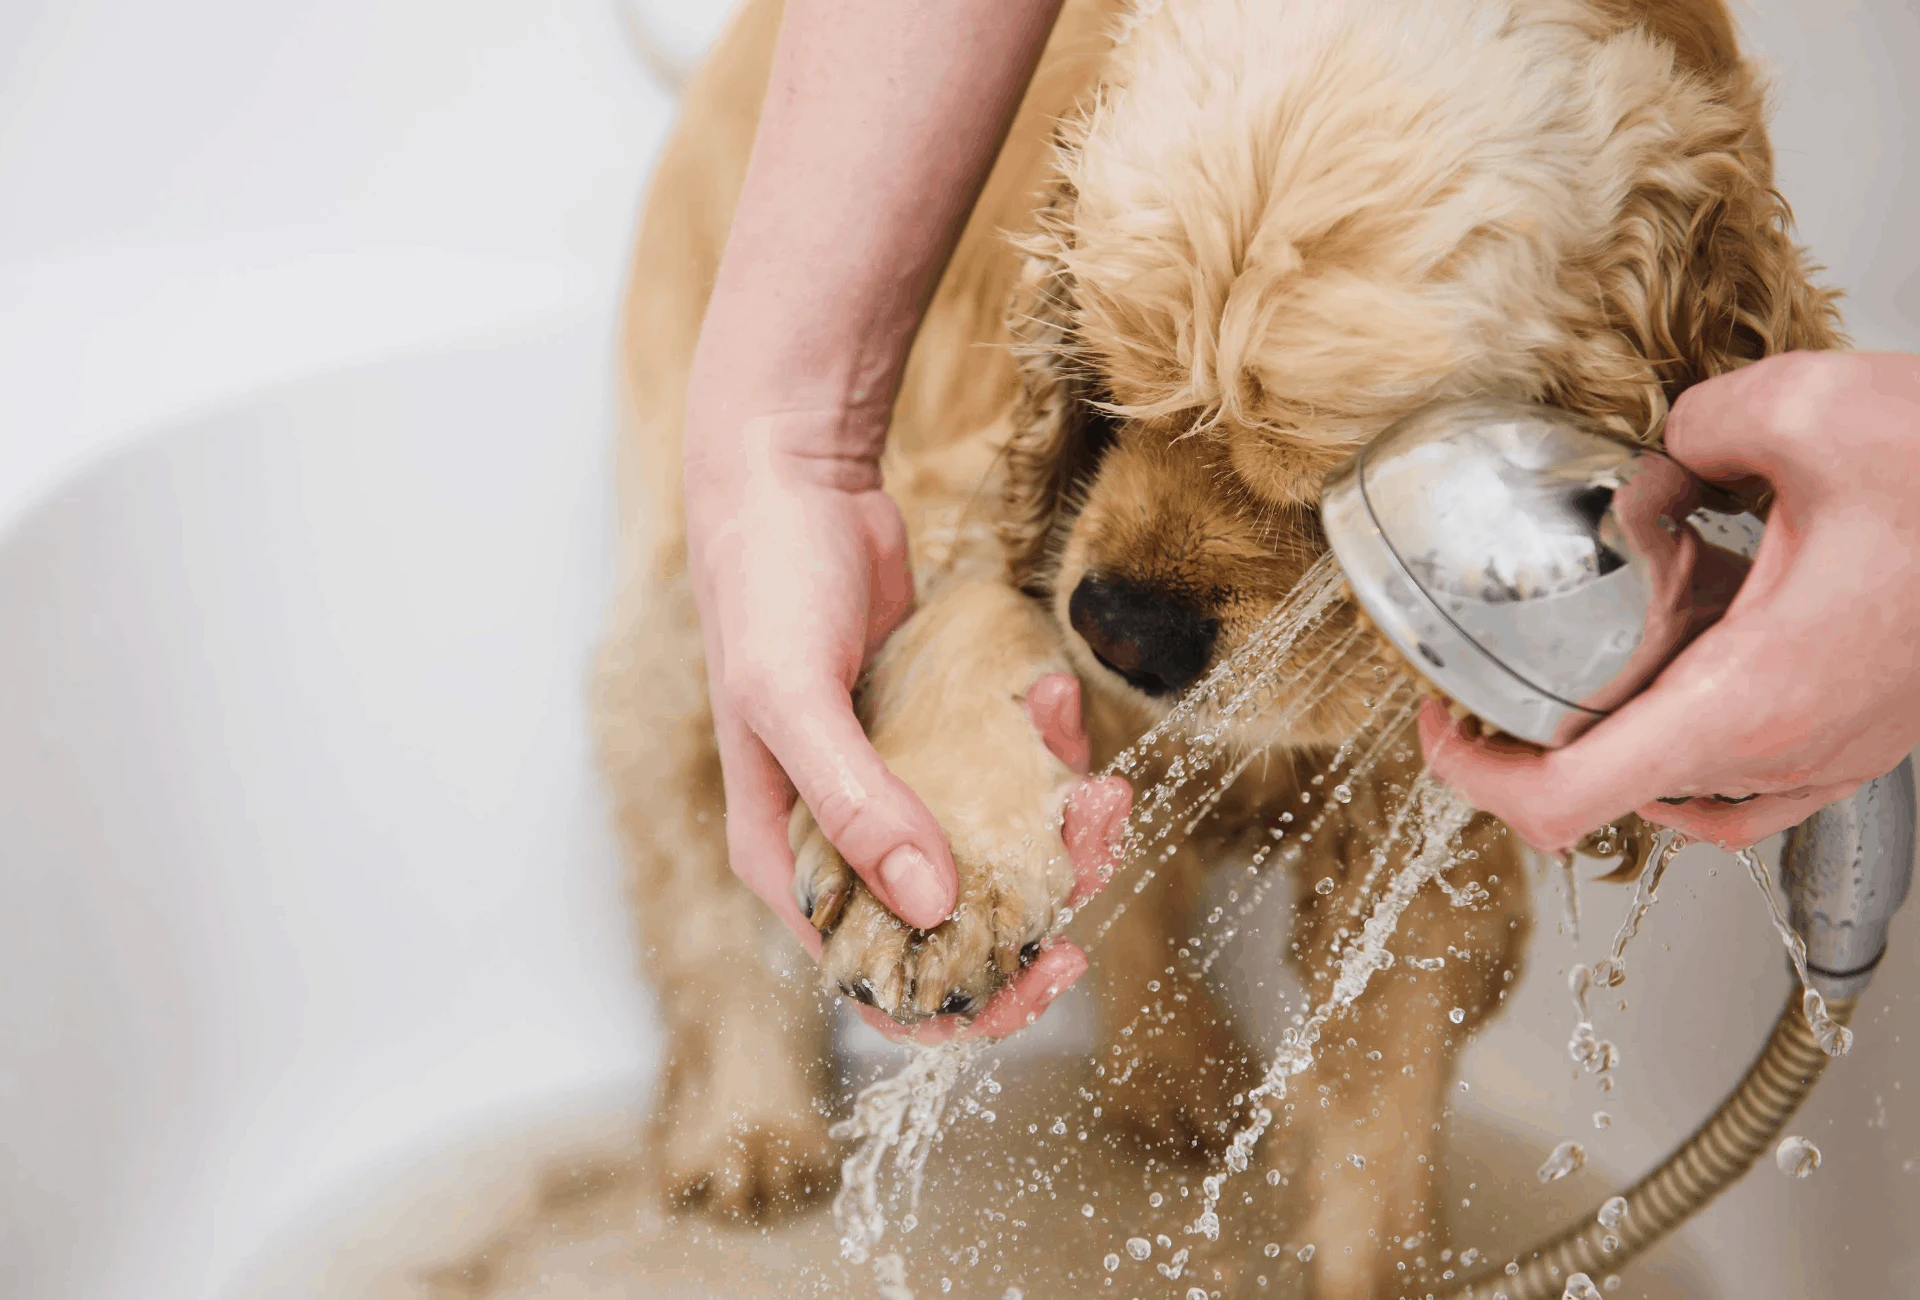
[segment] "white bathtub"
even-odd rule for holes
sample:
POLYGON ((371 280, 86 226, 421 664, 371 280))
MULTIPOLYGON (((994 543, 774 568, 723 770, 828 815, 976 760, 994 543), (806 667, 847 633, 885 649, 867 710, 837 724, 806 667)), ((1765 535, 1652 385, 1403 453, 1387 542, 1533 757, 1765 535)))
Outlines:
MULTIPOLYGON (((183 1300, 250 1294, 261 1253, 294 1260, 307 1226, 365 1186, 404 1187, 418 1164, 510 1132, 524 1154, 583 1114, 614 1124, 643 1097, 658 1047, 647 993, 635 979, 617 863, 588 759, 580 686, 609 576, 610 319, 632 204, 665 104, 630 77, 604 7, 577 0, 543 18, 509 3, 252 7, 200 0, 168 9, 168 59, 128 42, 157 11, 103 3, 56 23, 50 2, 0 17, 0 47, 40 61, 1 67, 0 278, 0 1206, 0 1296, 183 1300), (344 96, 331 114, 276 86, 287 82, 344 96), (61 156, 89 158, 86 183, 51 185, 61 156), (169 130, 170 86, 203 118, 169 130), (277 159, 292 132, 319 179, 277 159), (448 101, 481 125, 457 130, 436 113, 448 101), (382 140, 396 120, 439 143, 382 140), (228 44, 203 47, 194 34, 225 22, 228 44)), ((1792 1185, 1763 1169, 1688 1231, 1689 1249, 1724 1295, 1920 1294, 1920 1172, 1916 921, 1905 917, 1852 1057, 1824 1084, 1802 1126, 1829 1154, 1817 1179, 1792 1185)), ((1817 6, 1766 4, 1749 21, 1786 68, 1781 169, 1812 243, 1852 288, 1862 341, 1912 347, 1919 336, 1920 106, 1896 70, 1920 57, 1920 32, 1899 3, 1817 6), (1857 152, 1834 151, 1828 133, 1850 120, 1857 152)), ((1671 893, 1649 924, 1645 993, 1616 1021, 1627 1056, 1606 1163, 1631 1172, 1687 1130, 1743 1064, 1786 984, 1743 884, 1725 871, 1671 893)), ((1464 1106, 1517 1132, 1564 1137, 1598 1104, 1565 1064, 1564 948, 1547 925, 1514 1013, 1474 1051, 1464 1106)))
POLYGON ((580 682, 604 599, 609 525, 604 321, 560 317, 443 353, 366 366, 288 386, 160 432, 66 483, 15 525, 0 548, 0 606, 12 631, 0 645, 0 806, 7 903, 0 921, 0 1149, 0 1251, 20 1296, 208 1297, 240 1258, 325 1184, 430 1136, 648 1071, 654 1046, 584 728, 580 682))

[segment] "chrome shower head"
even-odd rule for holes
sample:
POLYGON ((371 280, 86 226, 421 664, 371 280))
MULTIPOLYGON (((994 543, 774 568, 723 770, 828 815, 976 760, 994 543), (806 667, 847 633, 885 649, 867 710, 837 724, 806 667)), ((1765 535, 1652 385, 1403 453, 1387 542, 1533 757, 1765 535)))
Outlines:
POLYGON ((1485 721, 1518 738, 1549 747, 1564 745, 1644 687, 1692 637, 1724 612, 1747 569, 1742 557, 1709 544, 1687 521, 1701 503, 1698 480, 1664 454, 1611 439, 1569 413, 1543 406, 1486 399, 1431 405, 1399 421, 1327 477, 1322 494, 1323 528, 1359 603, 1394 646, 1441 690, 1485 721))

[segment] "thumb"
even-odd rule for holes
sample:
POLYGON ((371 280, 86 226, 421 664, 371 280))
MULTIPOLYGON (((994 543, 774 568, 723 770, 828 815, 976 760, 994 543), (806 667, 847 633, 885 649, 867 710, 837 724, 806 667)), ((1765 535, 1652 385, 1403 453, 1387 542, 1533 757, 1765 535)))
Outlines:
POLYGON ((917 928, 930 929, 951 914, 957 898, 957 878, 950 850, 936 819, 917 796, 888 769, 860 726, 846 688, 829 678, 797 683, 759 683, 734 697, 736 705, 786 773, 822 831, 851 868, 898 917, 917 928))

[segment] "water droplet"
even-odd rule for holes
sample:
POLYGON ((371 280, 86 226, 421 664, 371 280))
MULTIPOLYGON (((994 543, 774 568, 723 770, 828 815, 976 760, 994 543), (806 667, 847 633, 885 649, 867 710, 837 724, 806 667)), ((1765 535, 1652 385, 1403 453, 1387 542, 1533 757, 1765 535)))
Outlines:
POLYGON ((1612 1121, 1612 1116, 1607 1112, 1603 1110, 1594 1112, 1592 1119, 1594 1127, 1602 1130, 1610 1128, 1612 1121))
POLYGON ((1597 1219, 1600 1226, 1609 1230, 1618 1229, 1629 1213, 1629 1204, 1623 1196, 1615 1196, 1604 1202, 1599 1209, 1597 1219))
POLYGON ((1477 1249, 1470 1247, 1460 1253, 1460 1262, 1463 1267, 1470 1267, 1478 1260, 1480 1253, 1477 1249))
POLYGON ((1584 1146, 1569 1139, 1557 1145, 1548 1158, 1537 1171, 1538 1180, 1544 1184, 1560 1180, 1582 1167, 1586 1157, 1584 1146))
POLYGON ((1128 1255, 1135 1261, 1143 1261, 1149 1258, 1152 1249, 1151 1244, 1147 1239, 1140 1237, 1131 1237, 1125 1243, 1125 1248, 1128 1255))
POLYGON ((1470 1092, 1470 1083, 1466 1080, 1461 1080, 1458 1086, 1460 1092, 1465 1093, 1470 1092))
POLYGON ((1605 1234, 1601 1240, 1601 1250, 1605 1253, 1612 1253, 1618 1250, 1621 1244, 1619 1237, 1612 1234, 1605 1234))
POLYGON ((1114 1253, 1109 1253, 1104 1256, 1103 1263, 1105 1270, 1111 1273, 1117 1271, 1120 1265, 1120 1258, 1118 1254, 1114 1253))
POLYGON ((1064 1119, 1056 1118, 1049 1130, 1052 1134, 1059 1135, 1064 1135, 1067 1131, 1067 1126, 1064 1119))
POLYGON ((1092 1218, 1095 1213, 1095 1207, 1089 1203, 1082 1205, 1081 1210, 1083 1217, 1092 1218))
POLYGON ((1463 1023, 1466 1017, 1466 1013, 1464 1009, 1459 1007, 1455 1007, 1449 1010, 1448 1015, 1449 1020, 1456 1025, 1463 1023))
POLYGON ((1163 1204, 1164 1198, 1162 1194, 1157 1191, 1150 1194, 1148 1202, 1151 1207, 1158 1208, 1163 1204))
POLYGON ((1296 1257, 1303 1263, 1311 1261, 1315 1252, 1315 1246, 1310 1243, 1300 1248, 1296 1253, 1296 1257))
POLYGON ((1331 894, 1335 888, 1335 881, 1330 877, 1324 877, 1316 883, 1314 888, 1316 894, 1324 897, 1331 894))
POLYGON ((1799 1179, 1808 1178, 1819 1166, 1823 1157, 1820 1150, 1813 1142, 1801 1136, 1789 1135, 1781 1140, 1776 1149, 1775 1160, 1777 1167, 1784 1173, 1799 1179))
POLYGON ((1277 1170, 1269 1170, 1266 1175, 1266 1181, 1271 1186, 1278 1186, 1281 1181, 1281 1173, 1277 1170))
POLYGON ((1264 1246, 1263 1251, 1266 1257, 1271 1258, 1277 1257, 1280 1252, 1280 1246, 1276 1243, 1269 1242, 1264 1246))
POLYGON ((1517 1276, 1520 1270, 1517 1262, 1509 1262, 1504 1269, 1505 1274, 1509 1276, 1517 1276))
POLYGON ((1600 1293, 1586 1273, 1575 1273, 1569 1277, 1564 1290, 1562 1300, 1601 1300, 1600 1293))
POLYGON ((1331 793, 1335 801, 1343 805, 1350 803, 1353 797, 1353 791, 1349 785, 1342 783, 1334 787, 1331 793))
POLYGON ((1366 1165, 1366 1161, 1364 1157, 1357 1153, 1350 1153, 1347 1158, 1350 1164, 1357 1169, 1365 1169, 1366 1165))
POLYGON ((1618 1275, 1608 1275, 1603 1281, 1602 1285, 1605 1290, 1610 1292, 1618 1290, 1622 1284, 1622 1278, 1618 1275))
POLYGON ((1208 1293, 1203 1287, 1190 1287, 1186 1293, 1186 1300, 1209 1300, 1208 1293))

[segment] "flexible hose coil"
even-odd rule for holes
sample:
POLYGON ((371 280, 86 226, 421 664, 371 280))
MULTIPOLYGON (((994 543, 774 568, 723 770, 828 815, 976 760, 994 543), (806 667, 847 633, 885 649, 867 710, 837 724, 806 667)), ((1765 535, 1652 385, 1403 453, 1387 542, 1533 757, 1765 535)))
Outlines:
MULTIPOLYGON (((1561 1300, 1568 1277, 1581 1271, 1595 1278, 1618 1271, 1737 1181, 1776 1140, 1830 1062, 1811 1034, 1796 987, 1767 1042, 1739 1084, 1704 1123, 1647 1176, 1623 1194, 1629 1210, 1616 1228, 1600 1226, 1597 1206, 1558 1235, 1522 1254, 1517 1274, 1507 1275, 1501 1266, 1485 1271, 1444 1295, 1444 1300, 1561 1300), (1616 1249, 1603 1251, 1601 1241, 1609 1235, 1619 1239, 1616 1249)), ((1833 1019, 1845 1025, 1856 1007, 1853 998, 1828 1003, 1833 1019)))

